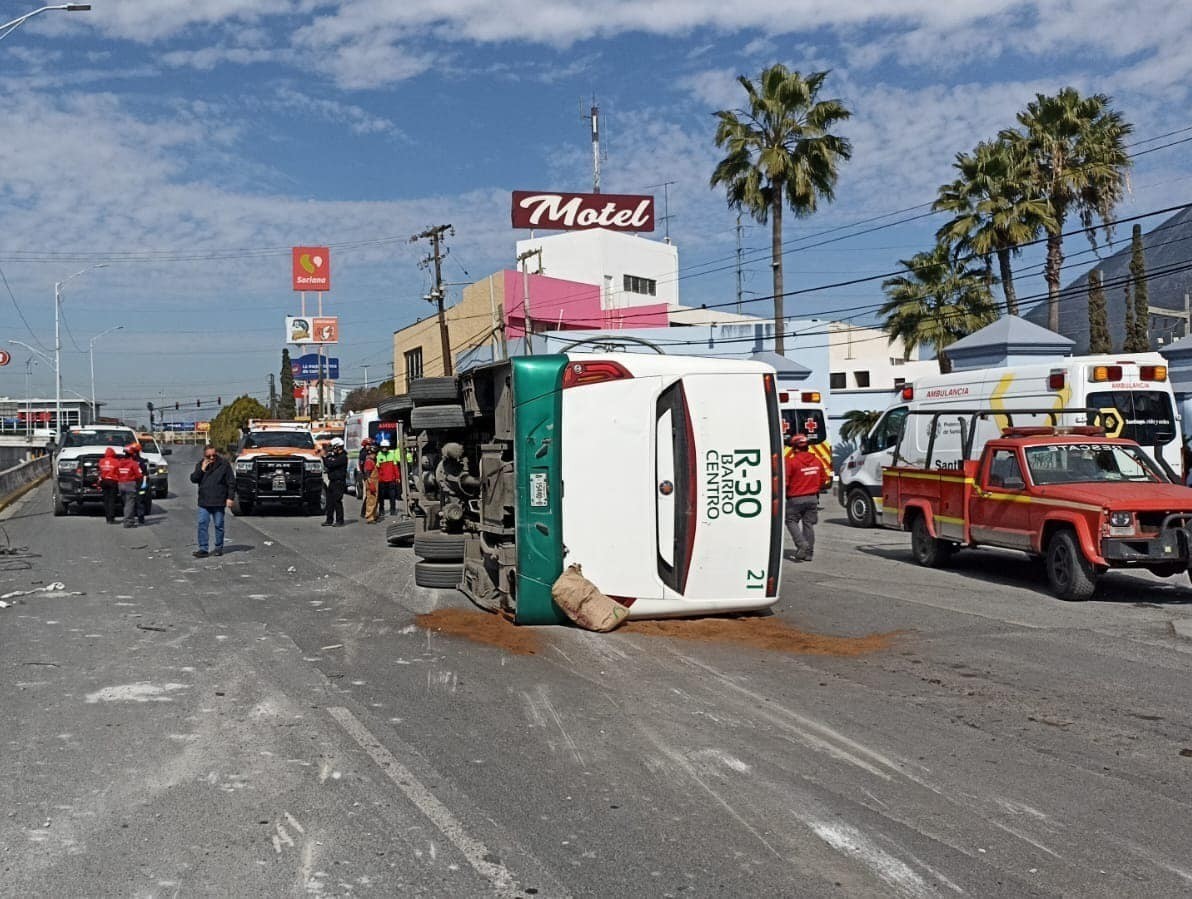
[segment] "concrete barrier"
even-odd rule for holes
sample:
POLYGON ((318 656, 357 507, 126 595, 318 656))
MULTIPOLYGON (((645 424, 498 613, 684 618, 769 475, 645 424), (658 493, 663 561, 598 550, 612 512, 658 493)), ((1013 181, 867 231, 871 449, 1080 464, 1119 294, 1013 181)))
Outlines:
POLYGON ((50 474, 51 468, 51 458, 48 454, 44 456, 15 465, 0 472, 0 508, 6 505, 13 499, 31 485, 50 474))

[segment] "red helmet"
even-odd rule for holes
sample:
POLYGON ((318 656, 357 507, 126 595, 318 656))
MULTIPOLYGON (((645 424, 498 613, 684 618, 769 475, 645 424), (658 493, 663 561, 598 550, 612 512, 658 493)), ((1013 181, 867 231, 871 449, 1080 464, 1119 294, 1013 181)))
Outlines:
POLYGON ((131 453, 139 453, 142 448, 140 443, 135 442, 130 444, 125 447, 126 452, 131 453))
POLYGON ((367 437, 363 437, 361 440, 361 445, 364 446, 371 444, 372 442, 371 438, 367 437))
POLYGON ((797 433, 791 436, 789 443, 794 449, 807 449, 810 444, 806 435, 801 433, 797 433))

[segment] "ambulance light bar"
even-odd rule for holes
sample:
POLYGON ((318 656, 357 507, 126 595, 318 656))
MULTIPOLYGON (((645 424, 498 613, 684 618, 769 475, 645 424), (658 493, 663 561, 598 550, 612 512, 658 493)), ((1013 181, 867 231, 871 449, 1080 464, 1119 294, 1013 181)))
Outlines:
POLYGON ((801 395, 802 402, 807 403, 817 403, 821 402, 821 394, 818 392, 803 392, 801 395))
POLYGON ((1096 382, 1117 381, 1122 379, 1123 370, 1121 365, 1098 365, 1093 367, 1090 377, 1091 381, 1096 382))

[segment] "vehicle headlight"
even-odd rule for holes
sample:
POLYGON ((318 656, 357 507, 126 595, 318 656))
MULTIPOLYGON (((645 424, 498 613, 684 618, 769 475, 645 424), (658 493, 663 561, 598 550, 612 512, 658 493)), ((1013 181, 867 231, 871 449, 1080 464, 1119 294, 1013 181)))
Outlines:
POLYGON ((237 461, 235 464, 235 470, 238 472, 247 473, 252 471, 253 464, 251 460, 245 461, 237 461))
POLYGON ((1127 528, 1132 526, 1133 522, 1133 515, 1131 512, 1115 511, 1110 513, 1109 518, 1109 523, 1111 527, 1118 528, 1127 528))
POLYGON ((168 474, 168 464, 159 464, 156 469, 158 474, 168 474))
POLYGON ((305 461, 305 470, 309 473, 321 473, 323 469, 323 465, 322 461, 317 460, 313 461, 305 461))
POLYGON ((58 460, 58 471, 61 473, 71 473, 76 467, 76 462, 73 460, 58 460))

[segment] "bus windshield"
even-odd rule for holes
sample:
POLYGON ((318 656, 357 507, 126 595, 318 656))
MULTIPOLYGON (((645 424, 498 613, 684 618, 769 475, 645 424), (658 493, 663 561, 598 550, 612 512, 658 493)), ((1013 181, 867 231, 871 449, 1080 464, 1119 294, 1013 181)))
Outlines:
POLYGON ((1120 390, 1095 392, 1087 395, 1087 406, 1091 408, 1116 410, 1122 417, 1125 426, 1119 436, 1133 440, 1145 447, 1161 446, 1170 442, 1176 435, 1175 420, 1170 395, 1164 391, 1152 390, 1120 390))

